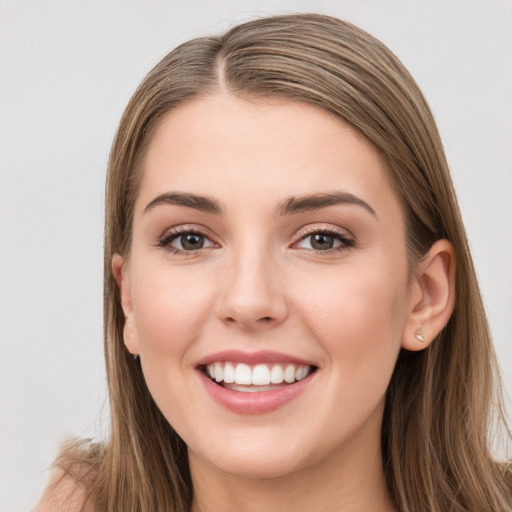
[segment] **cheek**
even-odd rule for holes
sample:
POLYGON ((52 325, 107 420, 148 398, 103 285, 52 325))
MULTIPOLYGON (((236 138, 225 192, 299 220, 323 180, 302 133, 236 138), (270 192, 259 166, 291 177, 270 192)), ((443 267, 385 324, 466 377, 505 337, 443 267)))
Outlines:
MULTIPOLYGON (((198 335, 211 308, 211 288, 202 277, 191 272, 178 269, 171 269, 165 265, 160 266, 156 265, 141 266, 144 270, 143 275, 135 276, 132 296, 138 335, 140 344, 141 357, 147 356, 147 360, 153 356, 157 358, 167 355, 175 357, 184 353, 198 335)), ((180 359, 173 359, 173 363, 177 363, 180 359)))
POLYGON ((359 372, 365 373, 372 379, 372 371, 390 373, 392 369, 401 345, 402 333, 405 323, 407 302, 407 283, 406 276, 402 274, 398 275, 381 265, 380 268, 345 268, 337 275, 326 275, 321 279, 309 282, 301 280, 301 289, 294 292, 296 297, 302 297, 300 305, 302 316, 309 330, 323 347, 330 360, 330 364, 343 370, 345 376, 359 372))
MULTIPOLYGON (((308 336, 322 346, 325 359, 323 366, 321 389, 318 389, 314 401, 318 410, 316 428, 325 430, 327 439, 345 439, 373 418, 376 422, 380 421, 384 397, 400 350, 407 298, 407 285, 405 276, 373 270, 368 266, 363 273, 360 268, 347 269, 335 276, 329 276, 309 282, 302 281, 303 290, 295 290, 295 296, 304 298, 301 302, 301 316, 308 330, 308 336)), ((326 440, 325 452, 332 448, 326 440)))
POLYGON ((137 334, 139 341, 141 363, 146 383, 154 400, 168 421, 175 426, 186 425, 186 416, 196 405, 190 391, 193 387, 192 376, 194 372, 189 371, 194 361, 192 356, 193 348, 211 313, 212 305, 211 286, 205 286, 204 279, 179 269, 171 269, 167 266, 147 265, 140 276, 135 276, 133 291, 133 301, 137 334), (182 402, 184 395, 188 397, 187 403, 182 402))

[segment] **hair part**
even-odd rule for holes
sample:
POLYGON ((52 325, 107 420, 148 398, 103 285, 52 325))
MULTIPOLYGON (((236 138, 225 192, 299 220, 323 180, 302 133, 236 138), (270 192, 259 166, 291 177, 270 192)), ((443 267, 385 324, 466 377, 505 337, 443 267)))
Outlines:
POLYGON ((389 177, 403 205, 406 221, 406 240, 412 269, 437 239, 446 238, 453 244, 457 258, 456 305, 452 318, 430 347, 420 352, 401 352, 388 390, 382 428, 383 465, 391 495, 400 511, 413 512, 419 510, 480 512, 485 509, 504 512, 511 507, 510 467, 493 461, 488 444, 489 423, 495 404, 500 408, 499 381, 485 313, 443 148, 431 111, 414 80, 400 62, 380 41, 350 24, 327 16, 304 14, 259 19, 234 27, 222 36, 194 39, 173 50, 148 74, 131 99, 123 115, 111 150, 106 187, 104 306, 105 349, 111 412, 111 436, 96 464, 96 478, 91 499, 103 510, 156 512, 161 510, 188 511, 193 501, 186 446, 157 408, 146 386, 139 362, 134 362, 123 343, 124 318, 118 289, 110 268, 114 253, 129 256, 134 206, 140 184, 146 150, 162 118, 175 107, 194 98, 221 90, 243 97, 282 97, 315 105, 342 118, 370 141, 385 162, 389 177))

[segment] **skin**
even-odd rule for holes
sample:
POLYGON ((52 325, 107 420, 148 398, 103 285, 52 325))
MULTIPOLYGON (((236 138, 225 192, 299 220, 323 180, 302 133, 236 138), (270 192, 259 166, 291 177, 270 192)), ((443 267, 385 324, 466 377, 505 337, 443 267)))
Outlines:
POLYGON ((223 92, 184 103, 166 115, 150 143, 134 214, 132 247, 129 256, 114 256, 113 271, 120 287, 125 318, 125 342, 130 352, 139 354, 147 385, 162 412, 187 444, 194 487, 194 511, 224 510, 273 511, 305 510, 394 511, 385 486, 380 453, 380 431, 385 393, 401 346, 415 351, 425 348, 449 318, 453 305, 453 253, 448 241, 438 241, 414 274, 409 275, 401 204, 388 180, 383 162, 370 144, 342 120, 312 105, 280 99, 264 100, 240 99, 223 92), (237 414, 218 405, 205 390, 196 364, 201 358, 229 348, 249 352, 271 350, 308 360, 318 368, 303 393, 273 412, 254 415, 237 414), (288 198, 335 192, 348 193, 366 203, 369 208, 356 203, 338 204, 282 215, 278 210, 288 198), (214 199, 224 211, 221 215, 167 202, 146 209, 156 197, 172 192, 196 194, 214 199), (170 240, 180 226, 205 236, 203 249, 184 252, 180 237, 170 240), (311 234, 335 231, 335 249, 324 251, 313 248, 311 234), (420 327, 426 339, 421 343, 413 335, 420 327))

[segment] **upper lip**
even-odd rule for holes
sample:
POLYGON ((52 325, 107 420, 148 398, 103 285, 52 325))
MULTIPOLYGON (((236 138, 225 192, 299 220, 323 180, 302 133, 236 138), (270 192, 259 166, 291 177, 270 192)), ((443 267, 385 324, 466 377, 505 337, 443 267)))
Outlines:
POLYGON ((271 351, 264 351, 246 352, 238 350, 227 350, 211 354, 204 357, 197 362, 197 366, 204 366, 216 362, 226 361, 238 363, 244 363, 250 365, 254 365, 260 363, 289 363, 299 365, 306 365, 315 366, 312 362, 298 357, 282 353, 271 351))

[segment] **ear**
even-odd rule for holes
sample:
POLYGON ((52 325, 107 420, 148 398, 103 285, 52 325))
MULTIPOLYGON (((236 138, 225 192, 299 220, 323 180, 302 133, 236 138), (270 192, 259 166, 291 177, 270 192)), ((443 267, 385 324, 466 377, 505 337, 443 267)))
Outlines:
POLYGON ((452 245, 448 240, 442 239, 434 243, 424 259, 417 266, 411 285, 409 311, 402 339, 402 348, 413 351, 421 350, 427 347, 447 324, 453 312, 455 303, 455 253, 452 245))
POLYGON ((115 254, 112 259, 112 271, 119 289, 122 307, 125 319, 123 334, 124 342, 129 352, 135 355, 139 355, 139 342, 131 296, 130 275, 127 262, 118 254, 115 254))

